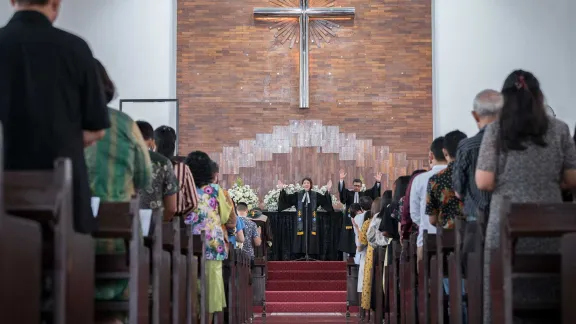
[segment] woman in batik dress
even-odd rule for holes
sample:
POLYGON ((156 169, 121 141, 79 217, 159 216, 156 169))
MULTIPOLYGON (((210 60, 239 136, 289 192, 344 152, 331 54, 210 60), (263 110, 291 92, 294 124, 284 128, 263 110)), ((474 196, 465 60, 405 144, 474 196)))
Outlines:
POLYGON ((362 287, 361 307, 365 310, 370 310, 371 306, 372 279, 373 277, 373 262, 374 247, 368 243, 368 230, 372 221, 373 216, 381 210, 381 198, 376 198, 372 204, 371 211, 366 213, 366 217, 362 225, 359 235, 359 240, 361 244, 367 246, 362 287))
MULTIPOLYGON (((208 155, 203 152, 196 151, 189 154, 186 160, 186 164, 190 167, 195 180, 198 198, 198 204, 192 213, 187 216, 185 222, 190 225, 193 234, 198 235, 205 230, 206 240, 206 271, 208 279, 208 311, 211 315, 216 312, 221 312, 226 306, 226 302, 222 270, 222 261, 227 258, 227 252, 225 239, 225 235, 222 225, 226 223, 233 207, 228 203, 223 189, 217 184, 213 183, 214 178, 211 161, 208 155)), ((210 321, 212 323, 212 315, 210 321)))

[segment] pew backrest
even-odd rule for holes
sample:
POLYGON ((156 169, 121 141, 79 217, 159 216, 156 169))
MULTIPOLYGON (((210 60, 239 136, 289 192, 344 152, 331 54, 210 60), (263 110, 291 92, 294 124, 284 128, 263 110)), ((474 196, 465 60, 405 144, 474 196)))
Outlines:
POLYGON ((576 204, 566 203, 549 203, 545 204, 537 203, 524 203, 520 204, 512 203, 508 200, 505 200, 502 210, 503 222, 504 229, 511 238, 520 237, 557 237, 570 232, 576 232, 576 204))

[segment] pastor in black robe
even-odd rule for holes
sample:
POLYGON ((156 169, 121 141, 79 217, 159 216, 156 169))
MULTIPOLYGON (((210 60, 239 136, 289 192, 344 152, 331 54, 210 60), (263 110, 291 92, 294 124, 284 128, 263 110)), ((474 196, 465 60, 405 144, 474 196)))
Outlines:
MULTIPOLYGON (((339 185, 339 194, 341 203, 345 204, 346 208, 343 214, 343 223, 340 236, 339 249, 341 251, 350 254, 355 254, 356 250, 355 236, 350 213, 350 205, 354 202, 355 192, 346 188, 343 180, 339 185)), ((376 182, 372 188, 363 192, 358 192, 359 199, 364 196, 368 196, 374 199, 380 197, 380 182, 376 182)))
POLYGON ((86 42, 80 38, 54 27, 49 19, 39 11, 17 11, 4 28, 0 28, 0 119, 4 128, 5 170, 48 170, 54 168, 54 161, 58 158, 70 158, 72 162, 74 227, 80 233, 91 233, 96 227, 96 221, 91 212, 91 194, 84 152, 83 131, 99 131, 110 127, 109 115, 101 81, 92 52, 86 42))
POLYGON ((309 195, 309 200, 303 199, 306 191, 302 190, 296 193, 288 194, 283 190, 281 190, 278 202, 278 211, 282 211, 291 207, 295 206, 297 210, 297 214, 293 221, 294 227, 292 251, 293 254, 306 254, 306 247, 305 236, 308 240, 308 255, 317 255, 320 253, 319 242, 320 242, 319 235, 320 230, 317 218, 317 209, 321 207, 329 212, 333 211, 331 196, 328 191, 323 195, 313 191, 308 191, 309 195))

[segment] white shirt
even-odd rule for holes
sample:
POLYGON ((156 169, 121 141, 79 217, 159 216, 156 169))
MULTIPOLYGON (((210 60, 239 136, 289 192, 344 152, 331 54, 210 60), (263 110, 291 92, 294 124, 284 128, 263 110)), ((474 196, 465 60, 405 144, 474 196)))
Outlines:
POLYGON ((410 215, 413 222, 419 226, 419 232, 417 240, 417 246, 419 247, 423 246, 423 231, 427 229, 429 234, 436 234, 436 228, 430 224, 428 215, 425 214, 426 206, 426 193, 429 180, 431 177, 447 167, 447 165, 434 165, 430 171, 418 175, 413 179, 410 195, 410 215))
MULTIPOLYGON (((358 226, 359 229, 361 229, 364 221, 365 215, 365 213, 363 213, 355 216, 353 220, 358 226)), ((354 258, 355 264, 360 264, 361 259, 364 252, 365 251, 357 251, 354 258)), ((356 227, 352 227, 354 228, 355 238, 355 242, 357 247, 361 246, 361 244, 359 240, 359 234, 360 234, 356 229, 356 227)))

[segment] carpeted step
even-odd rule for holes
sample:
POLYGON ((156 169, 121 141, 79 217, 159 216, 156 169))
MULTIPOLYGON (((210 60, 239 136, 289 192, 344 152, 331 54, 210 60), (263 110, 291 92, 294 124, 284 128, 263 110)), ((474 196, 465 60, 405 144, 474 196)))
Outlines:
POLYGON ((304 302, 308 303, 313 302, 341 302, 346 301, 347 295, 346 291, 266 291, 266 303, 275 302, 304 302))
POLYGON ((266 302, 266 309, 267 313, 324 313, 339 312, 346 313, 346 302, 279 302, 266 302))
POLYGON ((267 263, 268 267, 268 271, 291 271, 314 270, 319 271, 342 270, 346 270, 346 262, 342 261, 271 261, 267 263))
POLYGON ((290 280, 275 280, 273 281, 268 281, 266 289, 268 291, 346 291, 346 280, 330 280, 312 281, 290 280))
POLYGON ((268 271, 268 281, 281 280, 308 280, 312 281, 323 280, 346 280, 347 273, 345 268, 338 270, 326 270, 328 271, 311 270, 287 271, 285 270, 279 271, 280 270, 268 271))
MULTIPOLYGON (((353 316, 357 316, 357 314, 359 311, 359 307, 357 306, 351 306, 350 305, 349 310, 352 315, 353 316)), ((263 307, 261 306, 254 306, 253 309, 253 313, 256 314, 261 314, 263 310, 263 307)), ((267 306, 267 310, 266 312, 268 315, 272 313, 267 306)), ((346 313, 345 306, 344 307, 344 311, 337 311, 341 313, 346 313)), ((289 313, 287 312, 276 312, 281 314, 284 313, 289 313)), ((308 312, 311 313, 318 313, 316 312, 308 312)))

